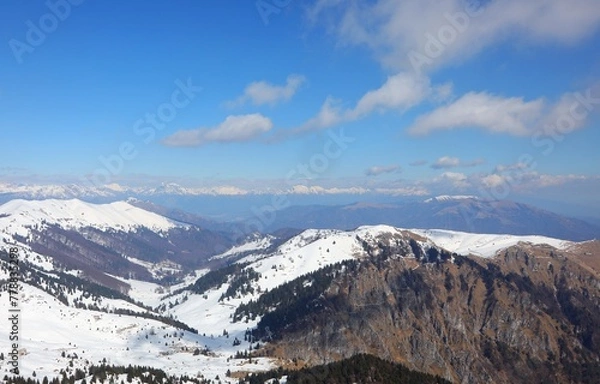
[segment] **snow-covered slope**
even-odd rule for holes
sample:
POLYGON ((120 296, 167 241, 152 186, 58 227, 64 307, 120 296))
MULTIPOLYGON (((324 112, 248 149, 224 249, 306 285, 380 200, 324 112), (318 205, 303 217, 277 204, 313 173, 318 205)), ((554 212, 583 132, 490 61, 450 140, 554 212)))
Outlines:
POLYGON ((64 228, 74 229, 91 226, 100 229, 111 229, 129 231, 139 227, 145 227, 157 231, 164 231, 174 227, 183 225, 159 215, 133 206, 125 202, 116 202, 108 204, 94 204, 75 199, 67 200, 50 199, 46 200, 25 200, 17 199, 6 203, 0 207, 0 229, 8 233, 17 233, 22 235, 26 232, 25 228, 46 223, 59 225, 64 228))
POLYGON ((212 257, 214 259, 220 259, 227 258, 233 256, 246 254, 251 252, 255 253, 259 253, 264 251, 273 243, 274 237, 270 235, 263 236, 259 236, 254 239, 251 239, 244 243, 239 245, 236 245, 228 250, 220 254, 212 257))
POLYGON ((113 287, 114 279, 102 277, 103 273, 149 281, 167 278, 181 278, 193 270, 202 268, 209 258, 220 250, 229 248, 234 243, 226 233, 216 232, 169 218, 122 201, 105 204, 95 204, 75 199, 67 200, 48 199, 44 200, 13 200, 0 206, 0 243, 18 246, 22 251, 52 258, 49 264, 59 264, 66 268, 79 270, 88 276, 93 276, 104 284, 113 287))
MULTIPOLYGON (((265 292, 308 273, 315 271, 325 266, 362 255, 360 243, 356 238, 357 232, 352 231, 322 230, 307 230, 289 240, 277 248, 273 253, 265 254, 262 248, 236 262, 240 264, 248 264, 247 268, 251 268, 262 276, 260 280, 253 283, 255 294, 248 294, 238 298, 233 298, 223 301, 219 300, 228 288, 227 284, 210 290, 201 295, 186 292, 169 298, 167 302, 173 303, 178 302, 169 313, 192 327, 197 327, 200 332, 212 332, 219 327, 227 327, 228 331, 236 334, 254 326, 257 322, 243 323, 232 323, 231 318, 237 306, 259 297, 261 292, 265 292)), ((373 227, 359 232, 363 234, 370 232, 374 235, 379 231, 373 227)), ((249 248, 256 246, 255 241, 251 241, 249 248)), ((233 249, 240 249, 245 247, 237 247, 233 249)))
MULTIPOLYGON (((180 330, 151 319, 84 310, 65 306, 53 297, 38 289, 25 284, 22 288, 19 303, 21 319, 21 327, 19 335, 19 361, 21 374, 30 377, 34 371, 40 379, 42 376, 57 377, 61 369, 67 369, 71 363, 73 368, 85 367, 87 362, 97 364, 104 360, 111 365, 119 365, 138 364, 161 369, 172 375, 189 375, 193 377, 200 375, 210 379, 220 374, 224 382, 233 383, 238 381, 224 379, 224 374, 228 369, 248 371, 265 370, 272 367, 268 359, 255 359, 256 364, 247 364, 242 360, 227 359, 236 351, 228 338, 217 339, 180 330), (196 348, 208 350, 205 354, 193 354, 196 348), (218 353, 212 354, 218 349, 218 353)), ((5 293, 0 295, 0 313, 8 313, 8 300, 5 293)), ((4 376, 11 367, 6 359, 0 362, 0 376, 4 376)), ((0 333, 1 340, 9 340, 8 329, 2 326, 0 333)))
POLYGON ((411 232, 418 234, 429 239, 432 243, 449 251, 465 255, 473 255, 485 257, 493 257, 501 250, 516 245, 521 242, 531 243, 536 245, 547 244, 560 249, 564 249, 573 244, 573 242, 541 236, 534 235, 528 236, 486 234, 477 234, 455 231, 434 229, 430 230, 418 229, 410 229, 411 232))
MULTIPOLYGON (((500 250, 522 242, 551 245, 560 248, 569 247, 571 242, 539 236, 486 235, 443 230, 403 229, 381 225, 360 227, 352 231, 311 229, 291 238, 273 250, 273 238, 258 238, 233 248, 214 259, 218 260, 234 255, 244 256, 236 262, 258 274, 260 278, 250 281, 252 289, 226 296, 233 278, 200 294, 184 288, 209 271, 199 269, 178 285, 169 287, 115 277, 132 287, 128 296, 154 309, 156 314, 170 316, 199 331, 198 335, 176 329, 156 320, 69 307, 32 285, 23 284, 19 304, 23 315, 21 359, 24 374, 36 371, 38 375, 56 376, 59 370, 68 366, 72 359, 61 356, 63 351, 83 357, 74 361, 75 367, 84 366, 84 360, 96 363, 107 357, 110 364, 141 364, 163 369, 172 374, 195 374, 200 372, 206 377, 213 378, 218 375, 225 382, 235 383, 233 379, 224 378, 225 372, 263 370, 272 366, 268 359, 253 359, 257 364, 249 364, 247 359, 231 357, 252 348, 252 340, 245 340, 246 331, 255 327, 260 319, 235 322, 233 316, 239 305, 258 299, 263 293, 323 267, 343 261, 364 258, 368 249, 375 254, 383 249, 379 246, 404 246, 407 251, 402 257, 412 258, 407 239, 416 239, 424 251, 434 245, 460 254, 493 257, 500 250), (207 349, 206 355, 191 353, 196 348, 207 349)), ((20 233, 29 226, 52 223, 71 228, 92 227, 109 229, 132 230, 141 226, 158 230, 167 230, 181 224, 122 202, 102 205, 89 204, 76 200, 56 200, 34 201, 15 200, 0 207, 0 228, 7 233, 20 233)), ((53 273, 49 261, 22 248, 22 260, 39 259, 36 267, 53 273)), ((142 311, 131 303, 102 299, 108 309, 120 308, 142 311)), ((0 313, 8 313, 9 302, 5 293, 0 292, 0 313)), ((0 326, 0 339, 8 340, 8 329, 0 326)), ((145 263, 149 270, 162 266, 135 259, 135 263, 145 263)), ((0 378, 5 372, 7 364, 0 362, 0 378)), ((0 279, 7 279, 8 274, 0 274, 0 279)), ((163 263, 162 268, 176 268, 163 263)), ((74 292, 69 298, 77 296, 82 292, 74 292)))

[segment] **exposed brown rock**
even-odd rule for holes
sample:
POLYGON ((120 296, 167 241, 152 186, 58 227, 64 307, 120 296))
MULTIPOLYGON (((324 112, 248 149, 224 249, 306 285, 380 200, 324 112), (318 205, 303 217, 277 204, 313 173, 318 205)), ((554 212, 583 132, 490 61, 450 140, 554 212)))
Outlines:
POLYGON ((593 243, 583 248, 561 252, 551 247, 522 244, 503 251, 495 258, 456 257, 455 262, 422 264, 413 259, 389 258, 383 263, 375 260, 364 262, 356 274, 340 276, 332 283, 323 300, 325 310, 315 314, 308 313, 298 318, 268 350, 269 354, 288 360, 295 359, 309 365, 325 363, 361 353, 370 353, 402 363, 413 369, 439 375, 457 383, 512 383, 517 382, 546 383, 596 383, 600 373, 600 282, 594 262, 598 260, 592 253, 583 258, 575 259, 588 249, 593 253, 599 246, 593 243))

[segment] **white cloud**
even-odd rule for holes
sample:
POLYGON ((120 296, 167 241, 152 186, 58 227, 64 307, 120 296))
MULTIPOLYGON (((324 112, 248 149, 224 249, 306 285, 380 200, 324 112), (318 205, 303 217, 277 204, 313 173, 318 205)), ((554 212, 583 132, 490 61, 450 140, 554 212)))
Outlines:
MULTIPOLYGON (((425 0, 419 1, 397 0, 352 1, 330 0, 317 0, 308 10, 309 19, 316 23, 322 22, 339 40, 339 45, 363 46, 372 51, 380 62, 396 74, 391 76, 378 88, 366 92, 353 107, 342 108, 340 102, 330 97, 323 104, 318 114, 299 127, 284 133, 286 137, 327 128, 340 123, 355 121, 374 112, 405 111, 427 100, 438 103, 453 99, 453 84, 432 85, 427 74, 430 70, 467 59, 487 47, 508 40, 528 44, 574 44, 591 35, 600 25, 600 8, 595 0, 575 0, 569 3, 562 0, 529 1, 515 0, 491 0, 483 2, 464 0, 425 0), (414 57, 415 52, 425 57, 427 62, 425 66, 415 66, 414 57)), ((586 118, 565 120, 566 113, 572 114, 572 102, 567 94, 553 106, 541 98, 529 100, 519 97, 504 97, 484 92, 471 92, 450 103, 422 116, 410 129, 411 134, 422 135, 435 131, 471 127, 484 129, 491 132, 523 136, 538 132, 552 135, 569 132, 584 126, 586 118)))
POLYGON ((411 135, 425 135, 435 131, 465 128, 478 128, 493 133, 509 134, 515 136, 529 136, 535 134, 542 134, 548 136, 559 136, 583 128, 600 100, 589 88, 586 92, 570 93, 563 94, 558 101, 552 104, 541 98, 529 101, 516 97, 507 98, 483 92, 479 93, 471 92, 452 102, 420 116, 408 130, 411 135))
POLYGON ((462 189, 468 188, 471 185, 466 174, 461 173, 451 172, 446 172, 432 180, 436 183, 449 183, 453 188, 462 189))
POLYGON ((318 114, 299 127, 290 131, 289 134, 292 135, 316 131, 328 128, 337 124, 338 124, 344 120, 342 116, 341 102, 331 97, 328 97, 323 104, 318 114))
POLYGON ((453 91, 454 93, 454 87, 453 83, 444 83, 446 84, 439 85, 435 87, 434 94, 434 101, 440 102, 449 101, 454 96, 453 91))
POLYGON ((531 193, 545 188, 565 186, 575 182, 591 182, 599 180, 597 176, 590 176, 573 174, 559 175, 543 174, 529 169, 525 169, 518 173, 508 173, 504 172, 491 174, 483 176, 478 180, 483 187, 493 192, 496 189, 501 191, 516 192, 521 192, 531 193))
POLYGON ((435 163, 430 166, 435 169, 452 168, 460 166, 460 159, 453 157, 444 156, 444 157, 439 158, 435 163))
POLYGON ((244 89, 244 94, 234 101, 227 103, 231 107, 242 105, 248 102, 250 102, 255 105, 262 105, 267 104, 274 105, 280 102, 289 101, 297 92, 301 85, 305 83, 306 79, 304 76, 298 75, 288 75, 285 85, 274 85, 265 81, 259 81, 251 83, 244 89))
POLYGON ((539 174, 535 181, 540 188, 546 188, 546 187, 563 185, 571 182, 576 181, 589 180, 589 178, 583 175, 567 174, 569 175, 555 175, 539 174))
POLYGON ((429 79, 421 76, 416 76, 410 73, 402 72, 392 76, 388 77, 386 81, 380 88, 367 92, 357 103, 354 109, 346 112, 347 120, 353 120, 371 113, 375 111, 384 112, 388 110, 398 110, 402 111, 418 104, 428 97, 432 92, 429 79))
POLYGON ((481 182, 484 187, 489 188, 494 188, 502 185, 507 182, 506 181, 506 177, 503 176, 498 174, 491 174, 485 176, 481 178, 481 182))
POLYGON ((419 1, 403 0, 376 0, 367 2, 318 0, 309 11, 309 17, 315 22, 322 21, 328 30, 336 36, 341 44, 367 47, 384 66, 398 70, 416 69, 410 58, 419 54, 427 59, 426 63, 417 69, 428 71, 451 63, 465 60, 493 44, 507 41, 531 44, 548 43, 573 44, 591 35, 600 25, 600 8, 596 0, 555 0, 533 1, 511 0, 490 0, 478 8, 467 4, 481 3, 462 0, 423 0, 419 1))
POLYGON ((462 173, 448 172, 446 172, 441 175, 441 177, 446 179, 456 181, 463 181, 467 179, 466 175, 462 173))
POLYGON ((471 167, 483 164, 485 161, 482 159, 478 159, 471 161, 463 161, 458 158, 454 157, 445 156, 436 160, 431 166, 431 168, 436 169, 446 169, 460 167, 471 167))
POLYGON ((589 111, 581 103, 577 93, 567 93, 562 96, 560 100, 548 109, 548 111, 541 120, 537 130, 547 135, 566 134, 583 127, 587 120, 589 111))
POLYGON ((368 168, 365 172, 366 177, 367 176, 379 176, 383 174, 396 173, 400 171, 401 167, 397 165, 392 165, 390 166, 376 166, 368 168))
POLYGON ((165 138, 162 142, 164 145, 176 147, 189 147, 200 146, 211 142, 222 143, 242 142, 249 141, 256 138, 272 129, 273 125, 270 119, 260 114, 250 114, 246 115, 228 116, 224 122, 213 128, 201 128, 189 130, 181 130, 165 138))
POLYGON ((420 103, 431 96, 438 97, 438 93, 445 93, 449 90, 447 86, 443 86, 438 89, 431 89, 429 78, 409 73, 399 73, 387 78, 384 84, 378 88, 367 92, 359 99, 354 108, 343 110, 341 101, 330 96, 326 99, 317 115, 307 121, 301 126, 285 133, 289 136, 325 129, 344 122, 354 121, 364 117, 374 112, 382 113, 391 110, 402 112, 420 103))
POLYGON ((523 136, 531 133, 531 127, 540 117, 543 110, 544 102, 540 99, 528 102, 520 98, 505 98, 484 93, 478 93, 470 92, 454 102, 419 117, 414 124, 409 128, 408 132, 415 135, 424 135, 439 130, 446 130, 467 127, 477 127, 496 133, 507 133, 519 136, 523 136))
POLYGON ((583 182, 588 183, 596 179, 596 176, 570 175, 556 175, 542 174, 530 168, 519 165, 514 166, 500 167, 500 171, 495 171, 491 173, 477 173, 467 174, 455 172, 446 172, 432 179, 424 181, 425 185, 438 193, 449 193, 455 191, 461 191, 477 195, 484 198, 495 198, 504 199, 514 193, 536 193, 543 189, 551 187, 564 187, 575 182, 583 182))

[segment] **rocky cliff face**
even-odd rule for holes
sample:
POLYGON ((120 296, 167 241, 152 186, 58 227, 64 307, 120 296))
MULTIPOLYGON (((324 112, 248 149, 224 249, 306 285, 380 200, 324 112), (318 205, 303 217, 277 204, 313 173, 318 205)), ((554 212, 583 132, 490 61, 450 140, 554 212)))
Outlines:
MULTIPOLYGON (((389 257, 373 257, 360 263, 355 272, 338 275, 319 299, 318 311, 310 311, 295 318, 277 335, 278 339, 266 350, 268 354, 310 365, 330 362, 359 353, 368 353, 403 363, 412 369, 439 375, 457 383, 507 383, 511 382, 552 383, 596 383, 600 374, 600 279, 597 272, 579 261, 577 251, 562 253, 551 247, 520 245, 506 250, 493 259, 456 256, 452 261, 424 264, 412 259, 389 257)), ((600 256, 586 255, 588 259, 600 256)))

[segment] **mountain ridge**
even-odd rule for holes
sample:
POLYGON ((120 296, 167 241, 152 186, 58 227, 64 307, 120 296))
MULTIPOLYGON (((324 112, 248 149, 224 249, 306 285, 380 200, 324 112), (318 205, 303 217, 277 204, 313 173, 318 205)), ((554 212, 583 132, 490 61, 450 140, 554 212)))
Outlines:
POLYGON ((88 203, 78 199, 63 200, 59 199, 33 200, 16 199, 0 205, 0 226, 8 222, 23 227, 45 224, 57 224, 63 227, 81 228, 87 226, 92 226, 100 229, 107 228, 122 228, 126 230, 132 230, 138 227, 144 227, 157 230, 167 230, 178 226, 185 227, 186 225, 145 210, 136 207, 124 201, 119 201, 106 204, 98 204, 88 203))
POLYGON ((315 205, 289 207, 276 213, 274 220, 267 226, 267 230, 273 230, 277 228, 300 226, 318 228, 328 228, 349 229, 364 225, 385 224, 405 228, 434 228, 479 233, 525 235, 539 235, 576 241, 590 240, 600 237, 600 228, 581 220, 571 218, 525 204, 504 200, 485 200, 466 196, 458 199, 430 199, 423 201, 401 203, 369 204, 360 203, 334 206, 315 205))

